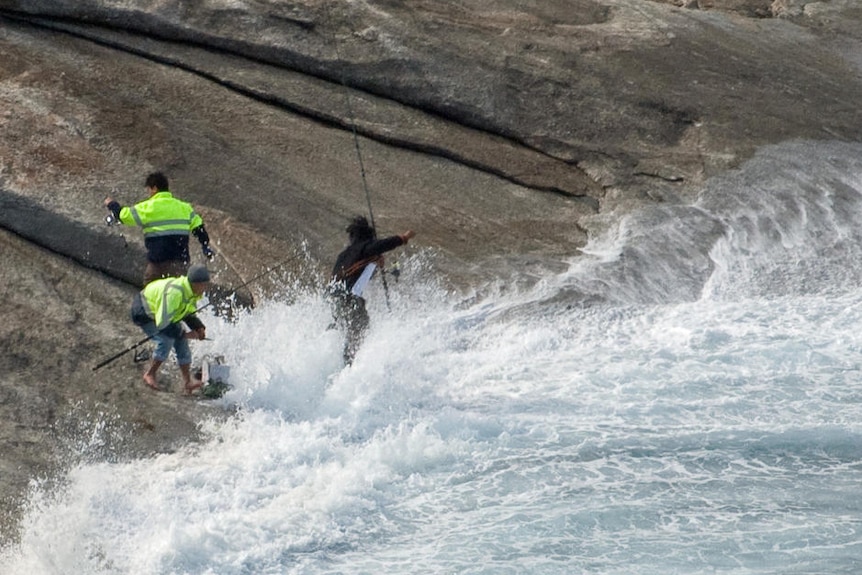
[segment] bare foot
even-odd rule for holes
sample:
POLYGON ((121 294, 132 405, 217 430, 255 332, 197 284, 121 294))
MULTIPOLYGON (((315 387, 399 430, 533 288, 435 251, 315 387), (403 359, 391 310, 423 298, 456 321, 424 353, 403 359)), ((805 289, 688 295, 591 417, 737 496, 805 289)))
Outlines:
POLYGON ((142 377, 146 385, 151 388, 157 391, 161 391, 157 384, 155 376, 154 376, 147 372, 145 372, 142 377))
POLYGON ((202 381, 198 379, 194 379, 185 384, 185 395, 191 395, 194 390, 200 389, 203 385, 202 381))

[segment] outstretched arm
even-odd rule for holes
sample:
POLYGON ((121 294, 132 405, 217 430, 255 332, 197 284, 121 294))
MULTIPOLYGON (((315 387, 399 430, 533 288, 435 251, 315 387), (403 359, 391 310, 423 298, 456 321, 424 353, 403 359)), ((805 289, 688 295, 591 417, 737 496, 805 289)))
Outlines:
POLYGON ((368 244, 363 251, 363 257, 372 257, 381 255, 407 243, 416 234, 411 229, 400 235, 395 235, 374 241, 368 244))

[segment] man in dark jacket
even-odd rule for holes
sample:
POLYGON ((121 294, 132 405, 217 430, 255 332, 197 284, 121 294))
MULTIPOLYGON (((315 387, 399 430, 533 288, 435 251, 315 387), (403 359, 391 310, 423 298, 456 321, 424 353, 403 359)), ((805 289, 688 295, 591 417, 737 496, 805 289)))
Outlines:
POLYGON ((346 331, 346 340, 344 350, 344 360, 347 365, 351 364, 368 328, 369 320, 362 293, 378 267, 382 266, 383 260, 382 254, 405 244, 416 234, 411 231, 381 239, 376 239, 376 233, 365 217, 356 216, 346 230, 349 235, 349 244, 337 257, 331 277, 330 290, 334 305, 334 313, 337 324, 346 331))

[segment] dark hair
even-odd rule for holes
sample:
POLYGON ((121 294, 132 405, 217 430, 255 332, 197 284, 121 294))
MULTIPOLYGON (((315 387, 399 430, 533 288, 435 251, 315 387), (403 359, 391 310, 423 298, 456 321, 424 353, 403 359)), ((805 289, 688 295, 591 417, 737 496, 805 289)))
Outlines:
POLYGON ((155 172, 150 174, 146 177, 145 186, 146 188, 155 187, 159 191, 165 191, 169 190, 169 185, 168 178, 161 172, 155 172))
POLYGON ((375 231, 364 216, 355 216, 346 229, 352 242, 362 240, 373 239, 375 236, 375 231))

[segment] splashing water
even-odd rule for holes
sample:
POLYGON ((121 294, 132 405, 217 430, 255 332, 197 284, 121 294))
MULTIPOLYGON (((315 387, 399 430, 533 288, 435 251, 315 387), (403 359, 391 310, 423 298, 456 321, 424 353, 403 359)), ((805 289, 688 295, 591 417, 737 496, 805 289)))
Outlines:
POLYGON ((325 329, 331 320, 326 302, 313 295, 265 303, 233 324, 207 322, 214 341, 202 343, 195 353, 220 353, 230 360, 233 389, 219 402, 240 407, 235 415, 204 423, 205 441, 174 453, 123 463, 86 462, 74 467, 56 490, 34 484, 19 543, 0 552, 0 573, 268 574, 453 573, 466 574, 859 573, 862 566, 862 506, 857 497, 862 476, 861 266, 862 146, 799 142, 768 149, 733 174, 710 183, 693 206, 658 206, 627 216, 570 262, 568 269, 515 294, 488 296, 469 304, 436 286, 421 256, 407 263, 387 312, 380 291, 368 293, 373 327, 353 366, 341 370, 341 333, 325 329))

